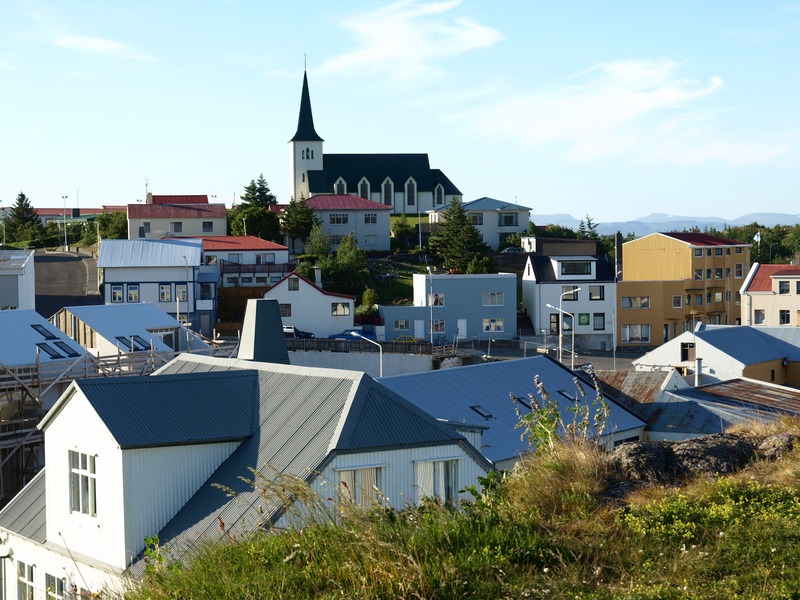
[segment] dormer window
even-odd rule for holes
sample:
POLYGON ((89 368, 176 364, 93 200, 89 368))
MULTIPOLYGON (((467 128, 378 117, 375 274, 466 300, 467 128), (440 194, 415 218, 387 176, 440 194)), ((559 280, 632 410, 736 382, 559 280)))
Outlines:
POLYGON ((366 199, 369 199, 370 196, 369 191, 369 183, 366 179, 362 179, 359 183, 359 197, 366 199))
POLYGON ((591 266, 590 261, 565 261, 560 263, 562 275, 587 275, 591 274, 591 266))
POLYGON ((334 193, 338 195, 343 195, 347 193, 346 188, 346 182, 341 177, 334 183, 334 193))
POLYGON ((416 203, 416 185, 413 179, 409 179, 406 183, 406 200, 407 206, 414 206, 416 203))

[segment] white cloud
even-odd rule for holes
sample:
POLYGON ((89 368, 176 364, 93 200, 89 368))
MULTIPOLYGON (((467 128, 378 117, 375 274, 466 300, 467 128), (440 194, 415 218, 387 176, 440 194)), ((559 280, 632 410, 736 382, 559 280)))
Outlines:
POLYGON ((127 44, 102 38, 82 36, 58 36, 53 41, 54 45, 65 48, 82 50, 101 55, 119 58, 139 60, 150 60, 149 56, 136 50, 127 44))
POLYGON ((685 164, 717 160, 733 165, 756 164, 770 161, 790 151, 793 144, 786 140, 776 144, 766 140, 726 140, 716 131, 719 111, 704 109, 697 105, 722 89, 724 82, 720 77, 712 77, 705 83, 686 76, 684 64, 673 60, 631 60, 600 64, 563 81, 520 93, 506 92, 501 100, 489 100, 466 110, 448 116, 447 120, 459 123, 476 135, 511 140, 530 147, 549 145, 560 149, 562 158, 581 160, 627 155, 685 164))
POLYGON ((341 21, 341 26, 352 34, 357 42, 357 48, 349 52, 326 60, 318 71, 333 73, 355 71, 387 74, 393 77, 408 78, 435 71, 431 63, 437 60, 460 55, 474 49, 492 46, 502 40, 503 36, 496 30, 464 17, 452 17, 447 14, 459 6, 461 0, 450 0, 439 2, 421 2, 414 0, 401 0, 359 15, 352 15, 341 21))

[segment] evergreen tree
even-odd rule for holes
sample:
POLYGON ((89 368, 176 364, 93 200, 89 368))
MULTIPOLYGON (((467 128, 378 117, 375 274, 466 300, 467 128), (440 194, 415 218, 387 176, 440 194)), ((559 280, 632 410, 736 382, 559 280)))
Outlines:
POLYGON ((405 213, 402 213, 394 222, 392 226, 392 232, 395 239, 400 246, 407 249, 411 245, 410 241, 411 237, 414 232, 414 228, 409 221, 405 213))
POLYGON ((331 237, 324 233, 320 225, 315 223, 305 242, 303 252, 316 258, 319 260, 330 256, 332 252, 332 242, 331 237))
POLYGON ((6 228, 6 235, 7 241, 24 242, 31 242, 35 245, 42 237, 44 233, 44 229, 35 210, 24 193, 20 192, 18 195, 15 203, 9 210, 5 211, 5 217, 4 221, 6 228))
POLYGON ((126 214, 121 212, 114 212, 110 213, 105 211, 97 217, 97 221, 101 239, 127 239, 128 235, 128 222, 126 214))
POLYGON ((301 197, 299 200, 291 199, 288 205, 284 209, 281 221, 281 232, 287 236, 291 242, 290 250, 294 250, 296 240, 303 242, 308 238, 314 225, 317 221, 313 211, 310 207, 305 199, 301 197))
POLYGON ((490 249, 480 238, 479 232, 469 220, 466 212, 458 199, 453 199, 449 207, 442 212, 443 224, 440 231, 430 237, 429 246, 444 262, 448 268, 466 272, 471 262, 477 258, 490 257, 490 249))
POLYGON ((335 259, 336 277, 339 282, 351 285, 360 281, 367 270, 366 251, 358 247, 354 234, 351 232, 341 240, 338 246, 335 259))
POLYGON ((252 180, 245 188, 245 193, 240 197, 243 203, 247 205, 266 207, 273 204, 277 204, 277 200, 276 195, 272 194, 262 172, 257 180, 252 180))
POLYGON ((280 221, 277 215, 267 207, 255 204, 242 204, 228 211, 228 230, 231 235, 241 236, 245 234, 258 237, 262 239, 277 242, 281 241, 280 221))

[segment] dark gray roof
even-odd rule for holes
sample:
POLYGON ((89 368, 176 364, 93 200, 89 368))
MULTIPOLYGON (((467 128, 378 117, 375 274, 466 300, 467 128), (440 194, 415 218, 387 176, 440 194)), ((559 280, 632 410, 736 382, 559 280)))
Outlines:
MULTIPOLYGON (((537 283, 554 283, 559 281, 553 268, 553 262, 552 257, 535 255, 529 256, 537 283)), ((571 279, 569 283, 576 282, 596 282, 600 283, 605 282, 612 282, 615 280, 614 271, 614 261, 606 255, 593 255, 596 267, 596 278, 591 280, 587 279, 571 279)), ((570 259, 574 260, 575 257, 563 257, 566 259, 570 259)))
POLYGON ((42 469, 20 492, 13 497, 0 513, 0 527, 4 528, 17 534, 42 544, 46 542, 45 478, 45 469, 42 469))
MULTIPOLYGON (((483 197, 478 199, 462 203, 462 208, 467 211, 500 211, 504 210, 513 211, 529 211, 532 209, 524 206, 487 197, 483 197)), ((434 209, 434 212, 439 212, 447 210, 451 205, 448 201, 444 206, 434 209)))
MULTIPOLYGON (((453 422, 482 425, 487 427, 483 434, 481 451, 485 457, 495 463, 514 459, 531 450, 526 442, 520 440, 520 430, 515 429, 518 419, 510 393, 529 403, 528 394, 535 393, 534 376, 538 375, 550 397, 558 400, 564 421, 570 422, 572 414, 566 410, 572 403, 560 391, 572 398, 577 394, 572 372, 544 355, 530 358, 504 361, 382 378, 381 383, 406 398, 420 408, 438 418, 453 422)), ((644 423, 608 398, 613 410, 607 431, 620 432, 641 427, 644 423)), ((589 402, 594 398, 594 391, 589 384, 581 383, 589 402)))
POLYGON ((367 179, 373 192, 380 191, 382 183, 387 177, 391 179, 397 191, 401 190, 410 176, 417 183, 417 192, 433 192, 435 185, 442 183, 446 196, 462 194, 440 170, 431 170, 427 154, 331 154, 325 153, 323 161, 323 170, 308 172, 309 189, 311 194, 328 193, 333 191, 334 184, 340 177, 346 181, 348 193, 358 193, 358 184, 363 177, 367 179))
POLYGON ((252 434, 255 429, 256 404, 258 396, 257 375, 255 371, 240 371, 236 373, 205 373, 172 375, 168 377, 138 377, 80 380, 75 383, 106 425, 114 438, 122 448, 150 447, 240 440, 252 434))
POLYGON ((311 106, 310 96, 306 72, 304 72, 303 83, 297 131, 290 141, 324 141, 315 131, 311 106))

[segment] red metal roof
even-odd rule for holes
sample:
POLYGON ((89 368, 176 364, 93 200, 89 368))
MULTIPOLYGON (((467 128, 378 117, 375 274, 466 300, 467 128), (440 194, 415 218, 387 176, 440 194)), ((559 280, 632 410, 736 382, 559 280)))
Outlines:
POLYGON ((307 200, 307 204, 314 210, 391 210, 393 207, 355 196, 350 195, 324 194, 319 194, 311 197, 307 200))
POLYGON ((133 219, 156 218, 227 218, 227 212, 225 204, 214 204, 182 205, 178 204, 168 205, 144 204, 128 204, 128 218, 133 219))
POLYGON ((152 204, 156 205, 175 204, 187 204, 191 205, 198 204, 208 204, 208 199, 207 195, 152 195, 152 204))
POLYGON ((786 276, 795 277, 800 276, 800 266, 781 264, 760 264, 754 276, 747 289, 747 292, 772 292, 772 277, 779 276, 786 276))
POLYGON ((254 236, 201 236, 194 239, 203 239, 203 251, 222 251, 227 250, 234 251, 239 250, 243 251, 248 250, 270 250, 274 251, 289 250, 286 246, 270 241, 264 240, 254 236))
POLYGON ((719 237, 703 233, 691 232, 662 232, 663 235, 688 243, 695 246, 748 246, 751 244, 719 237))

